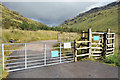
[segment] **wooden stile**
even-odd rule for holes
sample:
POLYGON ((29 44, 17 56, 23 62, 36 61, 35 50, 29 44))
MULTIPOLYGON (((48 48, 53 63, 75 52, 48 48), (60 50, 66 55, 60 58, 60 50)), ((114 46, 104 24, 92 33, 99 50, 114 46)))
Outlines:
POLYGON ((91 28, 87 30, 89 31, 87 32, 82 31, 82 35, 81 37, 82 41, 76 41, 75 39, 74 44, 74 59, 75 63, 77 61, 77 57, 88 56, 90 58, 91 56, 95 57, 95 59, 101 58, 99 57, 101 56, 105 57, 106 55, 106 57, 113 54, 114 52, 115 46, 114 42, 115 44, 115 33, 110 33, 110 29, 108 27, 107 32, 102 33, 104 32, 92 32, 91 28), (99 41, 93 41, 93 37, 94 38, 93 36, 99 36, 99 38, 100 36, 99 41), (81 50, 81 53, 79 55, 77 54, 77 50, 81 50), (85 37, 86 34, 84 33, 88 33, 88 36, 87 37, 89 38, 85 38, 85 37), (77 47, 77 45, 78 44, 81 46, 77 47), (88 40, 86 41, 85 39, 86 39, 88 40), (87 45, 85 44, 86 43, 87 43, 87 45), (87 46, 86 48, 85 45, 87 46), (87 52, 84 51, 89 51, 87 52), (112 34, 112 38, 111 36, 112 34))

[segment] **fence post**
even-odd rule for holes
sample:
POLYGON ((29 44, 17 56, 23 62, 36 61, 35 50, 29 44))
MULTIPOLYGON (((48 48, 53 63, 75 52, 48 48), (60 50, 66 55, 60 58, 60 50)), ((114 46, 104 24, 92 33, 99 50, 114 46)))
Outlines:
MULTIPOLYGON (((83 30, 82 32, 82 36, 81 34, 82 41, 85 41, 85 34, 83 30)), ((81 53, 84 53, 84 50, 81 49, 81 53)))
POLYGON ((104 33, 104 42, 103 47, 104 45, 103 50, 103 56, 105 59, 107 51, 107 49, 106 51, 107 47, 107 33, 104 33))
POLYGON ((74 40, 74 62, 77 62, 77 51, 76 46, 77 48, 77 43, 76 42, 78 41, 74 40))
POLYGON ((44 65, 46 65, 46 42, 44 45, 44 65))
POLYGON ((59 42, 59 33, 57 33, 57 42, 59 42))
POLYGON ((25 45, 25 69, 27 69, 27 51, 26 42, 25 45))
POLYGON ((71 43, 71 35, 69 31, 69 40, 71 43))
POLYGON ((91 56, 91 50, 92 44, 91 46, 92 36, 92 32, 90 27, 88 30, 88 41, 90 41, 88 47, 89 45, 89 59, 91 56))
POLYGON ((107 51, 107 47, 108 49, 107 45, 110 41, 106 39, 110 37, 110 36, 111 35, 107 34, 108 33, 110 33, 110 29, 108 28, 107 27, 107 32, 105 35, 105 39, 104 52, 105 52, 104 57, 106 57, 107 51))
MULTIPOLYGON (((110 29, 108 27, 107 29, 107 33, 110 33, 110 29)), ((111 35, 107 34, 107 38, 111 37, 109 36, 111 35)), ((108 40, 108 43, 110 43, 110 40, 108 40)))
POLYGON ((85 36, 85 34, 83 30, 82 32, 82 38, 86 37, 85 36))
POLYGON ((61 62, 61 41, 60 43, 60 64, 61 62))
MULTIPOLYGON (((115 47, 115 34, 112 34, 112 38, 114 38, 112 41, 112 48, 116 48, 115 47)), ((114 53, 114 49, 113 50, 113 55, 114 53)))
POLYGON ((3 63, 3 72, 4 70, 4 44, 2 44, 2 55, 3 61, 2 59, 3 63))

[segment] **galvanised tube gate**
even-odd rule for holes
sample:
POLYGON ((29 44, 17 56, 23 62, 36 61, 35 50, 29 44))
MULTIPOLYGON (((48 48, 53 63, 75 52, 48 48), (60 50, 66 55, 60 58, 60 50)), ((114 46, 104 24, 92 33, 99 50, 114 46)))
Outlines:
POLYGON ((9 72, 14 71, 22 70, 31 68, 35 68, 39 67, 52 65, 64 63, 71 62, 75 61, 74 60, 74 49, 73 42, 69 42, 71 43, 71 48, 67 49, 64 49, 64 45, 63 44, 65 43, 61 42, 53 42, 55 43, 51 42, 53 43, 16 43, 6 44, 2 44, 2 49, 3 65, 3 72, 4 70, 9 72), (52 54, 56 53, 57 51, 58 55, 54 55, 52 54), (55 46, 57 47, 54 47, 55 46))

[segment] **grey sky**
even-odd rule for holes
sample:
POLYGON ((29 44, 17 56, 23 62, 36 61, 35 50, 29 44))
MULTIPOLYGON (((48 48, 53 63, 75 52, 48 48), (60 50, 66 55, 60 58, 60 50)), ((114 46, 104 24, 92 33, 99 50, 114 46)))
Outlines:
POLYGON ((107 2, 3 2, 3 6, 4 5, 8 8, 18 12, 22 15, 28 18, 41 22, 50 26, 54 26, 58 25, 63 22, 63 21, 67 19, 72 18, 80 13, 95 7, 102 6, 107 4, 110 3, 109 1, 107 2))

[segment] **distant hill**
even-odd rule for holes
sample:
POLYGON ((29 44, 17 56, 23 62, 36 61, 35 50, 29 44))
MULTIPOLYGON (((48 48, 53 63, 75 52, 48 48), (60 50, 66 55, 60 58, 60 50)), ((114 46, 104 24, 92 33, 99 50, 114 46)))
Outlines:
POLYGON ((72 28, 74 29, 85 30, 89 28, 90 27, 94 30, 106 30, 106 28, 109 28, 116 32, 118 29, 118 14, 119 16, 118 12, 120 9, 118 6, 119 5, 120 7, 120 1, 118 2, 114 2, 102 7, 97 7, 83 13, 81 13, 75 17, 71 19, 66 20, 61 24, 59 26, 72 28))
POLYGON ((35 30, 44 28, 48 28, 48 26, 39 22, 32 20, 21 15, 17 12, 9 9, 2 4, 0 4, 0 5, 2 8, 2 28, 8 29, 11 28, 17 28, 21 29, 25 30, 23 29, 30 30, 35 30))

